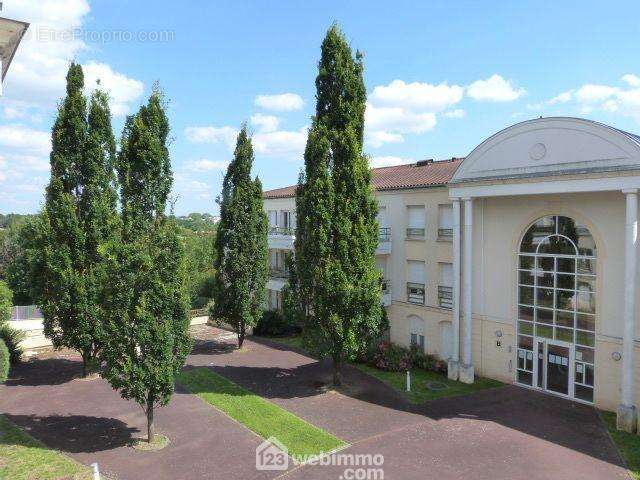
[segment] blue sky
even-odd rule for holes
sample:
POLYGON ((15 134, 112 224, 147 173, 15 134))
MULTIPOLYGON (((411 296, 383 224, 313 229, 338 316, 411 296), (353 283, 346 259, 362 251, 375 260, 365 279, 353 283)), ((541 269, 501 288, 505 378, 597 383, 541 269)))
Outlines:
POLYGON ((385 2, 149 1, 99 0, 5 0, 2 15, 32 23, 29 35, 19 49, 6 79, 4 96, 0 98, 0 212, 35 212, 41 207, 48 176, 49 134, 57 103, 64 93, 64 76, 70 59, 84 64, 89 89, 98 77, 110 92, 117 136, 125 115, 134 112, 149 94, 154 81, 158 80, 169 98, 177 213, 219 211, 215 203, 238 127, 246 120, 253 131, 256 154, 254 169, 266 189, 294 183, 301 165, 307 125, 314 108, 314 82, 321 38, 334 20, 340 23, 352 46, 365 52, 365 78, 369 96, 366 149, 374 165, 405 163, 420 159, 464 156, 487 136, 513 123, 538 116, 567 115, 593 119, 635 132, 640 132, 640 19, 638 2, 542 2, 483 2, 473 1, 385 2))

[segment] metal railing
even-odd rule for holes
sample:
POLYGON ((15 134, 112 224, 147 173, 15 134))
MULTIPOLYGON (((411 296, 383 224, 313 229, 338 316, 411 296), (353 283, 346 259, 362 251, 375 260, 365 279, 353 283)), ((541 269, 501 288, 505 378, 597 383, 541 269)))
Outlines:
POLYGON ((391 239, 391 227, 380 227, 379 232, 379 241, 382 242, 389 242, 391 239))
POLYGON ((415 228, 411 227, 406 229, 406 237, 409 239, 424 239, 425 237, 425 228, 415 228))
POLYGON ((453 228, 439 228, 438 231, 438 240, 451 241, 452 241, 453 237, 453 228))
POLYGON ((382 282, 382 293, 383 295, 390 294, 391 292, 391 281, 387 279, 383 279, 382 282))
POLYGON ((275 267, 270 267, 269 269, 269 273, 271 278, 275 278, 288 279, 289 277, 289 270, 281 268, 275 267))
POLYGON ((274 235, 285 235, 289 236, 294 234, 294 229, 291 227, 287 227, 271 226, 269 229, 269 234, 274 235))
POLYGON ((453 288, 450 286, 438 286, 438 303, 441 308, 452 309, 453 303, 453 288))
POLYGON ((43 314, 37 306, 33 305, 26 306, 14 306, 12 309, 12 315, 11 320, 16 321, 22 320, 41 319, 43 318, 43 314))
POLYGON ((409 303, 420 304, 424 305, 425 301, 425 284, 423 283, 407 282, 407 298, 409 303))

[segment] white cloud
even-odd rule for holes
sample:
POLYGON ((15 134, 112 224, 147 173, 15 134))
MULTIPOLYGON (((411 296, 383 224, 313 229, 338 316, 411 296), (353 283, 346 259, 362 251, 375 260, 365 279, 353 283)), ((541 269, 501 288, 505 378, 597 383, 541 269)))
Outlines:
POLYGON ((83 66, 85 77, 85 87, 88 93, 98 86, 97 82, 100 81, 100 88, 104 90, 109 94, 111 111, 114 116, 123 116, 129 114, 132 110, 132 103, 137 102, 144 92, 144 85, 141 81, 128 77, 121 73, 115 72, 108 64, 93 62, 89 62, 83 66))
POLYGON ((485 80, 477 80, 467 87, 467 93, 469 97, 479 101, 506 102, 515 100, 526 93, 525 89, 515 86, 512 80, 507 80, 498 74, 494 74, 489 78, 485 80))
POLYGON ((298 94, 290 93, 283 93, 285 94, 267 95, 258 95, 255 99, 255 105, 265 109, 277 111, 287 111, 300 110, 304 105, 304 101, 298 94))
POLYGON ((588 84, 579 88, 575 93, 575 97, 578 102, 585 103, 594 103, 606 100, 620 91, 620 88, 603 85, 588 84))
POLYGON ((403 158, 395 156, 378 156, 370 158, 370 166, 373 168, 392 166, 398 165, 415 163, 415 160, 408 158, 403 158))
POLYGON ((411 109, 415 109, 432 112, 437 111, 441 111, 458 103, 462 100, 464 91, 463 87, 456 85, 449 86, 446 82, 436 85, 418 82, 406 83, 402 80, 396 79, 386 86, 382 85, 375 87, 371 95, 371 99, 375 104, 411 109))
POLYGON ((261 132, 255 134, 252 138, 253 147, 257 153, 272 156, 282 156, 291 159, 298 159, 302 157, 306 143, 309 128, 305 126, 297 131, 282 131, 284 130, 263 133, 261 132))
POLYGON ((201 172, 217 170, 226 170, 229 164, 229 161, 217 161, 206 159, 201 159, 190 162, 189 166, 192 170, 201 172))
POLYGON ((385 131, 380 130, 378 131, 367 131, 365 136, 365 140, 367 144, 375 148, 378 148, 385 144, 390 143, 400 143, 404 142, 404 138, 402 134, 397 133, 393 133, 385 131))
POLYGON ((640 87, 640 77, 634 74, 626 74, 620 79, 632 87, 640 87))
POLYGON ((210 126, 196 127, 194 126, 185 128, 185 134, 189 142, 194 143, 207 143, 216 144, 221 142, 226 144, 231 151, 234 148, 239 130, 229 126, 218 127, 210 126))
MULTIPOLYGON (((5 91, 5 99, 22 102, 26 106, 43 110, 52 110, 65 92, 66 75, 70 62, 77 59, 82 52, 88 52, 89 48, 82 38, 82 28, 90 11, 88 0, 20 0, 20 2, 5 2, 3 14, 9 17, 30 22, 30 26, 17 51, 6 80, 5 91)), ((131 103, 137 100, 143 92, 143 83, 115 71, 108 65, 89 60, 83 65, 85 73, 85 83, 90 87, 94 86, 96 77, 101 78, 103 86, 110 92, 112 99, 112 111, 115 116, 124 115, 130 111, 131 103)), ((13 107, 3 111, 5 118, 24 119, 30 118, 13 107)))
POLYGON ((366 127, 371 131, 376 131, 380 130, 384 131, 400 133, 423 133, 432 129, 436 124, 436 118, 435 113, 431 112, 421 113, 415 113, 399 107, 375 107, 372 103, 367 103, 366 114, 366 127))
POLYGON ((260 132, 265 133, 272 132, 277 130, 280 122, 278 117, 274 116, 257 113, 251 117, 251 121, 252 125, 259 126, 260 132))
POLYGON ((24 153, 30 153, 38 155, 48 155, 51 148, 50 134, 46 131, 35 130, 21 125, 0 125, 0 147, 14 150, 18 150, 24 153))
POLYGON ((22 0, 18 2, 5 2, 3 14, 9 17, 27 21, 31 24, 16 54, 7 78, 5 94, 11 98, 17 98, 30 103, 46 107, 64 94, 65 77, 69 62, 88 47, 83 41, 73 34, 82 24, 90 10, 87 0, 22 0))
POLYGON ((445 112, 443 115, 448 118, 462 118, 466 117, 466 111, 463 109, 455 109, 445 112))

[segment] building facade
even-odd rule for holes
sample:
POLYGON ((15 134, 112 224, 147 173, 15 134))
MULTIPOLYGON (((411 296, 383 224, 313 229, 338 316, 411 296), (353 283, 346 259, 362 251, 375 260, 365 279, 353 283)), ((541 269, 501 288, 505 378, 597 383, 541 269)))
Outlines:
MULTIPOLYGON (((617 411, 620 426, 628 430, 636 429, 637 367, 637 192, 640 187, 640 137, 602 124, 574 118, 543 118, 516 124, 488 138, 463 159, 374 169, 373 175, 379 207, 380 241, 376 257, 384 278, 383 291, 390 322, 391 341, 404 345, 415 344, 449 362, 449 377, 472 383, 476 374, 617 411)), ((295 186, 264 193, 272 229, 269 237, 274 272, 278 272, 278 260, 292 250, 295 221, 295 186)), ((274 293, 272 307, 278 308, 278 292, 287 280, 284 276, 272 278, 268 286, 274 293)))

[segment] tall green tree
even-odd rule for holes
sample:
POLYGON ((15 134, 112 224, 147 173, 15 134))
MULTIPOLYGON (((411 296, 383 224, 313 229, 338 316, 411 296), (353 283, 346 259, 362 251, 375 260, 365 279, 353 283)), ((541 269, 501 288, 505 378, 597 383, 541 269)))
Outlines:
POLYGON ((117 225, 115 179, 113 170, 115 155, 115 144, 107 95, 97 90, 92 96, 89 110, 83 93, 84 79, 82 66, 72 63, 67 74, 67 95, 60 107, 52 132, 51 177, 46 193, 46 201, 42 221, 39 246, 42 260, 38 264, 41 268, 43 284, 38 296, 38 302, 44 315, 44 332, 56 347, 67 347, 79 351, 83 360, 83 376, 96 368, 103 336, 104 313, 100 304, 100 290, 104 281, 105 260, 100 251, 101 245, 111 240, 117 225))
POLYGON ((337 25, 332 25, 322 44, 316 87, 317 104, 305 151, 305 171, 297 188, 296 203, 298 217, 295 248, 295 283, 292 287, 298 298, 297 309, 303 312, 305 342, 319 355, 331 357, 334 367, 333 384, 341 385, 341 367, 344 361, 362 349, 369 332, 379 332, 382 317, 380 273, 375 264, 375 251, 378 241, 377 204, 373 195, 368 159, 362 154, 366 92, 364 84, 362 55, 358 52, 354 57, 347 41, 337 25))
POLYGON ((237 334, 239 349, 242 345, 248 328, 256 325, 263 312, 266 296, 265 288, 268 278, 268 245, 267 241, 268 221, 263 207, 262 188, 260 179, 251 180, 251 170, 254 158, 252 144, 244 125, 238 136, 233 160, 229 166, 224 179, 220 205, 221 219, 218 226, 216 241, 216 285, 214 292, 213 316, 233 326, 237 334))
POLYGON ((147 104, 126 121, 117 168, 121 184, 122 234, 120 239, 111 243, 105 250, 110 259, 108 281, 105 285, 103 301, 108 317, 105 327, 107 339, 102 357, 105 361, 104 376, 123 398, 135 400, 145 411, 147 418, 148 442, 155 440, 154 411, 156 407, 168 404, 173 393, 175 379, 191 349, 191 341, 189 335, 188 303, 184 288, 183 249, 176 224, 165 212, 172 183, 172 175, 167 145, 169 125, 162 93, 156 87, 147 104))

